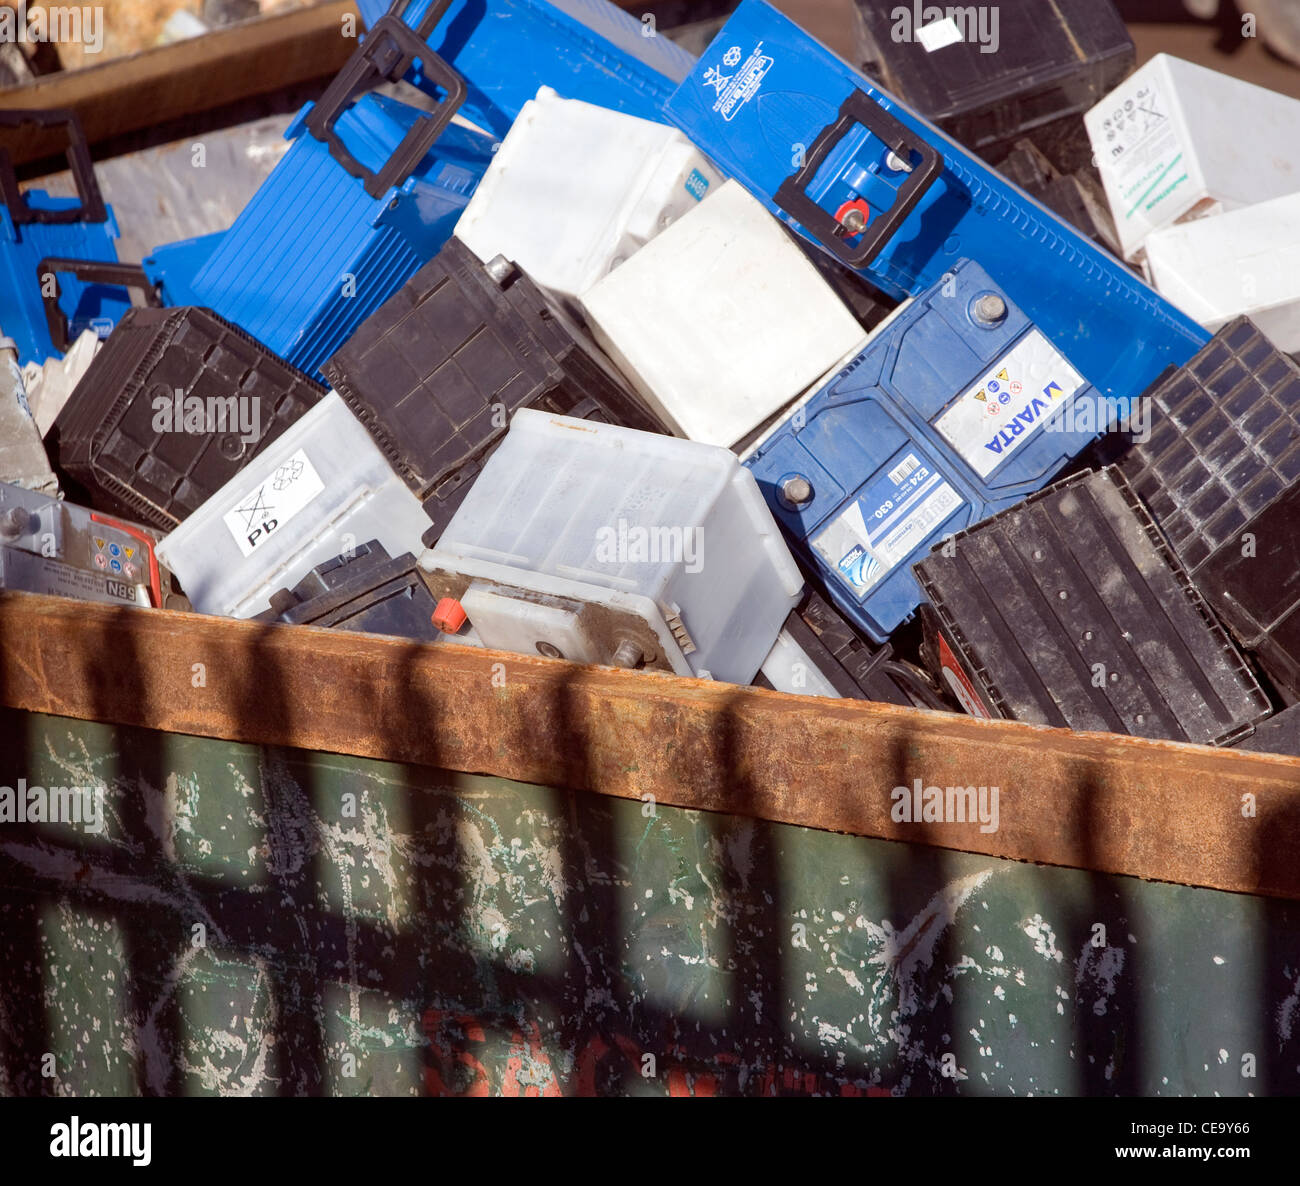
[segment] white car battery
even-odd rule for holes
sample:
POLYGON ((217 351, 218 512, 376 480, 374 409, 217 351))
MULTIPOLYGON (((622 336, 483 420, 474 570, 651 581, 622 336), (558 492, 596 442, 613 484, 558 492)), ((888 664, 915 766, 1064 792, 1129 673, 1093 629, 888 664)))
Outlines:
POLYGON ((1239 316, 1246 315, 1284 353, 1300 352, 1300 192, 1213 217, 1167 227, 1151 234, 1146 241, 1147 267, 1152 283, 1164 296, 1212 332, 1239 316))
POLYGON ((504 254, 571 311, 578 312, 578 297, 722 183, 721 175, 681 132, 671 127, 585 102, 563 98, 545 86, 525 106, 502 142, 454 232, 484 263, 504 254))
POLYGON ((1186 219, 1222 213, 1300 190, 1300 101, 1165 54, 1158 54, 1084 115, 1085 122, 1126 260, 1140 260, 1146 238, 1152 231, 1186 219))
POLYGON ((731 447, 797 397, 862 340, 863 329, 772 215, 737 182, 728 181, 582 296, 586 318, 596 338, 655 411, 678 435, 703 443, 731 447))
POLYGON ((521 409, 438 542, 420 558, 421 569, 436 598, 456 600, 486 648, 748 684, 764 662, 804 584, 753 477, 728 450, 652 433, 521 409))
POLYGON ((376 539, 393 555, 421 550, 421 536, 430 524, 420 505, 337 393, 331 391, 159 543, 158 555, 178 578, 197 612, 245 618, 268 610, 272 593, 293 586, 318 565, 376 539))

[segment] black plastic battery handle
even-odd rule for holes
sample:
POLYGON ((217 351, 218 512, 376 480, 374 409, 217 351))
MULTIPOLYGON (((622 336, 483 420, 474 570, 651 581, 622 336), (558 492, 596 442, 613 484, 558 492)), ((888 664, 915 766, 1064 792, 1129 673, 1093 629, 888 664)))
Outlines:
POLYGON ((801 169, 781 184, 773 198, 778 207, 786 212, 845 264, 857 270, 871 263, 944 169, 942 154, 874 102, 866 92, 854 89, 842 103, 837 120, 818 133, 801 169), (860 124, 884 143, 902 161, 911 162, 913 151, 922 157, 898 190, 896 200, 862 231, 858 242, 850 245, 847 229, 809 196, 806 189, 830 154, 851 129, 860 124))
POLYGON ((100 223, 107 220, 108 212, 96 179, 88 146, 79 117, 71 110, 12 109, 0 111, 0 128, 19 129, 30 126, 45 128, 65 126, 67 138, 66 155, 81 205, 61 210, 32 208, 20 189, 10 153, 0 146, 0 195, 15 225, 32 224, 100 223))
POLYGON ((139 265, 107 261, 46 257, 37 266, 37 281, 42 293, 50 338, 56 350, 64 353, 69 347, 68 320, 58 304, 61 292, 57 277, 61 273, 74 275, 84 282, 121 287, 141 291, 148 306, 162 307, 156 287, 139 265), (51 291, 47 290, 45 282, 47 275, 55 280, 51 291))
POLYGON ((366 192, 375 199, 407 179, 440 136, 468 94, 463 78, 427 46, 424 38, 432 31, 451 1, 441 0, 432 6, 416 31, 399 18, 396 7, 379 19, 307 116, 306 129, 327 147, 331 155, 348 174, 363 181, 366 192), (336 122, 353 101, 381 83, 399 81, 418 57, 426 75, 447 93, 435 113, 421 116, 379 171, 371 171, 354 157, 336 131, 336 122))

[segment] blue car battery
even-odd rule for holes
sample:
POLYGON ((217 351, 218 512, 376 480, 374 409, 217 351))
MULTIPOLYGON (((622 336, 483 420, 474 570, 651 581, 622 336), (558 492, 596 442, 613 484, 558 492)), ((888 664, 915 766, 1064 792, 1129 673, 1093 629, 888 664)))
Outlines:
POLYGON ((0 318, 5 334, 17 344, 20 363, 41 362, 66 348, 67 343, 89 327, 105 338, 130 304, 129 297, 117 286, 79 277, 67 278, 64 260, 116 263, 117 225, 98 188, 81 126, 74 113, 63 111, 0 110, 0 139, 6 130, 18 131, 29 125, 67 127, 67 157, 79 196, 58 198, 38 189, 20 190, 9 152, 0 145, 0 318), (51 336, 51 323, 63 327, 51 336), (53 287, 53 307, 47 311, 53 287))
POLYGON ((493 138, 448 123, 465 91, 462 81, 439 65, 447 95, 435 114, 370 91, 388 76, 398 77, 416 53, 434 57, 399 20, 378 25, 318 102, 300 111, 286 133, 293 145, 195 275, 190 289, 196 303, 211 308, 312 377, 363 321, 444 245, 492 157, 493 138))
POLYGON ((1105 399, 1075 364, 977 263, 961 260, 937 285, 900 308, 876 330, 861 353, 827 384, 796 405, 744 458, 793 548, 820 577, 839 611, 878 644, 915 612, 924 597, 909 565, 944 536, 958 532, 1038 491, 1113 422, 1128 417, 1129 401, 1105 399))
POLYGON ((180 240, 155 247, 141 262, 141 268, 158 295, 162 305, 173 307, 201 305, 194 289, 194 279, 215 251, 226 232, 216 232, 192 238, 180 240))
MULTIPOLYGON (((371 30, 387 10, 401 19, 468 82, 468 94, 461 113, 476 124, 503 138, 525 103, 545 84, 564 96, 664 123, 663 104, 695 65, 695 57, 665 36, 648 36, 642 21, 605 0, 414 0, 399 0, 390 7, 384 0, 359 0, 358 7, 371 30)), ((407 80, 425 88, 422 62, 406 76, 407 80)))
POLYGON ((798 232, 897 300, 920 293, 935 283, 960 257, 974 259, 1001 273, 1007 294, 1106 396, 1128 397, 1148 386, 1169 364, 1181 365, 1207 341, 1206 332, 1074 229, 890 95, 873 85, 763 0, 745 0, 668 104, 665 115, 724 171, 739 180, 798 232))

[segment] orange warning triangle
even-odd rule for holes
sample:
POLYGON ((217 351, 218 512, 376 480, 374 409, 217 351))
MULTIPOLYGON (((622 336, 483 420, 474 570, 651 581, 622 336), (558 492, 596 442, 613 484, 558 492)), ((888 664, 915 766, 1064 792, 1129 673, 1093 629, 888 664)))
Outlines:
POLYGON ((135 549, 130 547, 124 547, 124 554, 128 560, 132 558, 135 553, 135 549))
POLYGON ((974 398, 980 401, 987 401, 987 396, 985 391, 982 390, 976 394, 974 398))
POLYGON ((1005 382, 1009 380, 1008 370, 1004 369, 999 372, 997 378, 1005 382))
POLYGON ((103 550, 105 546, 105 539, 97 537, 94 537, 94 542, 98 550, 103 550))

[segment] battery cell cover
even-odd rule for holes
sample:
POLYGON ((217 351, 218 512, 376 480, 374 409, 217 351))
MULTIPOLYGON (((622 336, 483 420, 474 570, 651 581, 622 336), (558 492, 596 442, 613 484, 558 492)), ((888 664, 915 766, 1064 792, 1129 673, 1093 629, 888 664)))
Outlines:
POLYGON ((1243 658, 1198 593, 1141 504, 1115 467, 1066 479, 957 537, 915 566, 931 606, 926 613, 929 659, 969 713, 1056 726, 1210 744, 1232 744, 1270 712, 1270 705, 1243 658))
POLYGON ((324 367, 328 378, 424 506, 432 523, 425 542, 437 541, 517 409, 525 407, 651 431, 662 431, 658 422, 607 363, 591 339, 542 293, 527 275, 503 259, 484 266, 464 243, 455 238, 369 319, 324 367))
POLYGON ((168 531, 199 506, 324 394, 323 389, 231 324, 204 308, 131 309, 89 366, 54 424, 60 467, 91 491, 97 505, 120 510, 168 531))
POLYGON ((372 540, 311 570, 292 590, 285 589, 271 596, 271 608, 256 617, 261 621, 311 625, 402 637, 431 642, 439 641, 442 632, 431 623, 436 605, 418 572, 415 557, 409 552, 393 559, 378 540, 372 540))
POLYGON ((923 599, 908 565, 943 535, 961 530, 1043 487, 1115 417, 1127 415, 1129 401, 1106 401, 980 265, 963 260, 929 292, 901 308, 878 328, 859 356, 826 385, 798 406, 745 458, 775 516, 807 564, 820 574, 836 606, 875 642, 884 642, 923 599))

